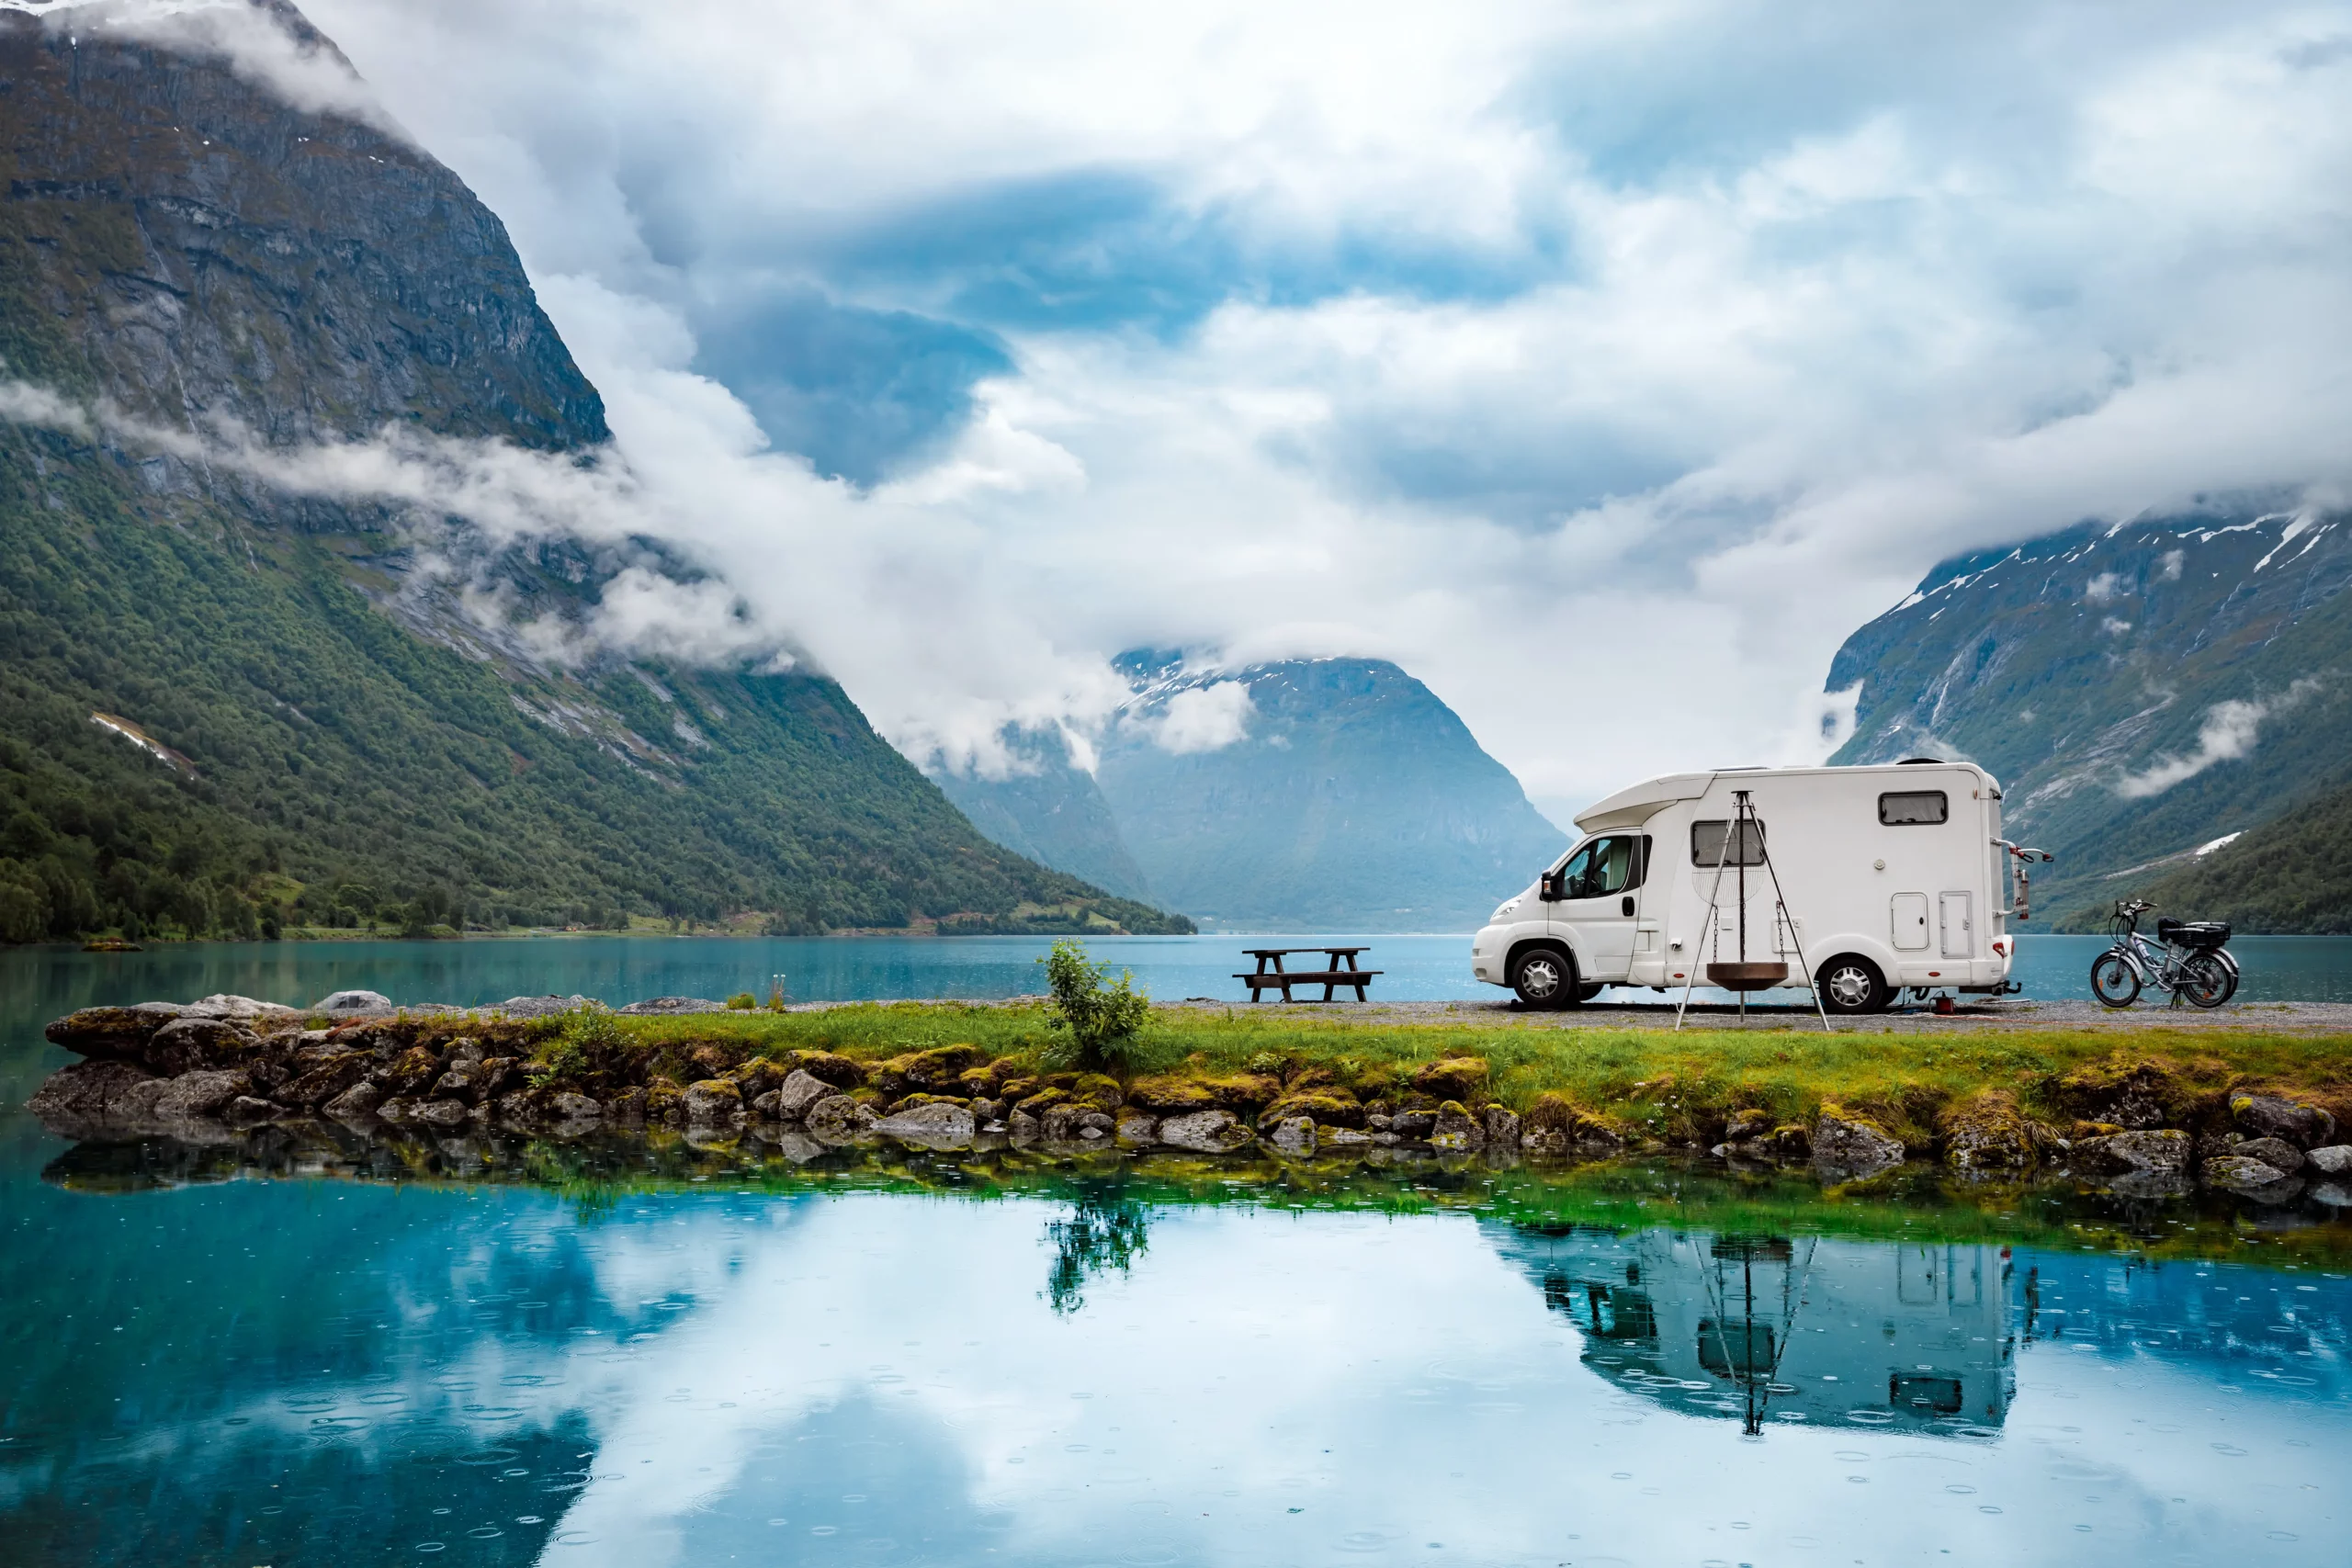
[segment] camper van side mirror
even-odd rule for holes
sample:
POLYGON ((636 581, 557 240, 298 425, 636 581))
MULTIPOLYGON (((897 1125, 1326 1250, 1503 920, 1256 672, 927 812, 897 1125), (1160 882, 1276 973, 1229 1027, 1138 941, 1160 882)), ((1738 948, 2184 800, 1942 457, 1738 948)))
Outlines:
POLYGON ((1546 872, 1541 878, 1539 888, 1539 897, 1542 901, 1559 901, 1562 897, 1562 874, 1558 872, 1546 872))

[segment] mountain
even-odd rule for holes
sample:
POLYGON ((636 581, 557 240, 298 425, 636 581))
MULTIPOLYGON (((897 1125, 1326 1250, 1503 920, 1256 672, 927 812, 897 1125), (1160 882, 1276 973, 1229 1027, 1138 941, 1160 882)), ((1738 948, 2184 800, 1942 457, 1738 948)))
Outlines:
POLYGON ((984 778, 968 770, 938 770, 931 775, 949 798, 983 834, 1000 845, 1117 895, 1149 903, 1157 900, 1148 878, 1134 858, 1092 774, 1077 765, 1068 738, 1057 728, 1009 728, 1004 738, 1011 754, 1011 769, 1001 778, 984 778))
POLYGON ((1209 929, 1371 931, 1471 930, 1567 841, 1532 807, 1510 772, 1482 750, 1457 716, 1422 684, 1389 661, 1334 658, 1195 670, 1179 653, 1135 650, 1115 660, 1136 693, 1102 735, 1092 774, 1069 764, 1059 739, 1024 738, 1031 772, 1000 783, 964 777, 945 786, 985 831, 1015 816, 1021 836, 999 838, 1065 871, 1107 867, 1114 846, 1140 870, 1128 889, 1183 910, 1209 929), (1104 822, 1115 829, 1116 845, 1104 843, 1104 822))
POLYGON ((2182 919, 2227 920, 2239 931, 2352 934, 2352 789, 2327 794, 2232 839, 2133 877, 2128 891, 2182 919))
MULTIPOLYGON (((0 941, 92 931, 251 934, 302 923, 616 923, 632 914, 798 931, 911 926, 945 930, 1185 929, 1153 911, 1019 858, 982 836, 877 734, 834 682, 769 662, 711 670, 600 656, 568 659, 468 607, 447 574, 454 555, 542 626, 580 621, 624 567, 691 577, 648 546, 605 553, 562 542, 506 547, 413 522, 390 504, 296 495, 208 455, 238 442, 265 457, 392 432, 585 457, 608 440, 601 402, 542 311, 502 226, 451 172, 371 116, 297 110, 209 53, 0 10, 0 941)), ((266 0, 254 9, 324 69, 341 59, 288 6, 266 0)))
MULTIPOLYGON (((1940 564, 1904 603, 1855 633, 1835 657, 1827 689, 1857 693, 1854 731, 1832 761, 1873 762, 1920 754, 1972 757, 2004 780, 2008 836, 2059 855, 2036 882, 2037 912, 2075 925, 2215 841, 2352 784, 2352 515, 2304 506, 2219 502, 2119 525, 2087 525, 1940 564)), ((2274 904, 2275 930, 2310 929, 2274 904)), ((2199 876, 2243 859, 2234 847, 2199 876)))

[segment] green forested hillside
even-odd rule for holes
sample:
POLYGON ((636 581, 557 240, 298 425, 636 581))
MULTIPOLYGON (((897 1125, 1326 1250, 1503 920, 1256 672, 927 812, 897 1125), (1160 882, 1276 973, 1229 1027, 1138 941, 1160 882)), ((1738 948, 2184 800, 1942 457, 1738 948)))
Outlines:
POLYGON ((2341 791, 2301 806, 2192 863, 2143 880, 2114 878, 2118 897, 2135 896, 2148 898, 2164 913, 2183 919, 2228 920, 2241 931, 2352 934, 2352 791, 2341 791))
MULTIPOLYGON (((1023 860, 982 839, 824 677, 603 661, 571 669, 532 659, 460 615, 410 567, 415 523, 381 505, 290 496, 115 434, 78 434, 0 418, 0 941, 87 933, 254 934, 293 923, 612 923, 630 915, 747 921, 789 931, 915 925, 947 930, 1183 929, 1158 913, 1023 860), (161 754, 96 721, 100 714, 153 739, 161 754)), ((447 168, 394 137, 280 103, 225 65, 0 10, 0 377, 189 437, 234 425, 272 446, 367 436, 393 423, 432 434, 584 452, 607 439, 600 401, 539 309, 501 225, 447 168)), ((615 568, 568 544, 510 549, 491 563, 537 615, 582 615, 615 568)))

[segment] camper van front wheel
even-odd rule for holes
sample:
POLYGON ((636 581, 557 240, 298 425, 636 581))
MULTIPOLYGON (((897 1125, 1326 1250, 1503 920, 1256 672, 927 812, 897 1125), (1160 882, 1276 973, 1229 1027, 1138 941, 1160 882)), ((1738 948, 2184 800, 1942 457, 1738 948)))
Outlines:
POLYGON ((1892 998, 1892 993, 1877 967, 1867 959, 1849 954, 1834 958, 1823 965, 1815 979, 1823 1009, 1831 1013, 1858 1014, 1882 1010, 1892 998))
POLYGON ((1523 1005, 1536 1009, 1561 1008, 1578 998, 1579 988, 1576 984, 1573 961, 1556 949, 1538 948, 1527 952, 1518 961, 1512 975, 1512 988, 1523 1005))

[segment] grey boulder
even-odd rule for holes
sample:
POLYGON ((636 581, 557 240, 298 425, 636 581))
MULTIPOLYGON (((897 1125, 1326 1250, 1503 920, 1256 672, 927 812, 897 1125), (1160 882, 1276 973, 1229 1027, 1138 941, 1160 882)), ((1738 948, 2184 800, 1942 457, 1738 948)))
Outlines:
POLYGON ((142 1088, 162 1083, 136 1066, 117 1060, 96 1059, 74 1063, 53 1073, 30 1100, 27 1108, 42 1120, 67 1122, 95 1122, 151 1113, 153 1096, 160 1090, 142 1088), (149 1103, 148 1111, 133 1111, 123 1102, 133 1094, 149 1103))
POLYGON ((2207 1184, 2242 1191, 2258 1190, 2286 1179, 2287 1174, 2256 1158, 2241 1155, 2231 1155, 2207 1159, 2202 1166, 2202 1173, 2207 1184))
POLYGON ((548 1102, 549 1108, 560 1121, 567 1122, 580 1122, 597 1119, 602 1116, 604 1108, 600 1102, 590 1097, 571 1091, 560 1091, 551 1097, 548 1102))
POLYGON ((319 1001, 311 1010, 322 1013, 388 1013, 394 1010, 390 998, 381 993, 362 989, 346 989, 334 992, 319 1001))
POLYGON ((463 1124, 469 1119, 469 1108, 461 1101, 452 1099, 426 1100, 413 1107, 410 1113, 411 1120, 434 1127, 452 1127, 463 1124))
POLYGON ((2066 1162, 2075 1169, 2095 1173, 2180 1173, 2188 1169, 2194 1145, 2188 1134, 2172 1129, 2120 1133, 2076 1143, 2069 1152, 2066 1162))
POLYGON ((2328 1144, 2335 1132, 2335 1119, 2329 1111, 2272 1096, 2239 1094, 2230 1097, 2230 1111, 2238 1126, 2251 1137, 2276 1137, 2302 1150, 2328 1144))
POLYGON ((2231 1149, 2232 1154, 2258 1160, 2286 1175, 2291 1175, 2301 1169, 2306 1158, 2300 1147, 2276 1137, 2266 1136, 2239 1142, 2231 1149))
POLYGON ((795 1068, 774 1093, 775 1102, 773 1112, 776 1119, 788 1122, 801 1120, 816 1103, 840 1092, 835 1087, 803 1070, 795 1068))
POLYGON ((143 1058, 160 1075, 175 1077, 193 1070, 232 1067, 253 1054, 259 1043, 258 1037, 240 1021, 190 1014, 165 1024, 147 1043, 143 1058))
POLYGON ((977 1130, 975 1120, 967 1107, 942 1101, 922 1104, 883 1117, 873 1130, 899 1140, 935 1147, 963 1146, 971 1143, 977 1130))
POLYGON ((2352 1145, 2331 1145, 2312 1149, 2305 1157, 2311 1168, 2328 1175, 2342 1175, 2352 1172, 2352 1145))
POLYGON ((1159 1124, 1159 1138, 1165 1145, 1195 1152, 1214 1154, 1226 1153, 1252 1142, 1253 1135, 1249 1129, 1240 1125, 1231 1111, 1218 1109, 1167 1118, 1159 1124))
POLYGON ((1317 1151, 1317 1125, 1312 1119, 1302 1116, 1284 1118, 1273 1128, 1267 1140, 1276 1149, 1294 1156, 1309 1156, 1317 1151))
POLYGON ((1880 1129, 1865 1122, 1824 1113, 1817 1122, 1812 1138, 1814 1164, 1825 1171, 1850 1175, 1873 1173, 1905 1163, 1906 1146, 1880 1129))
POLYGON ((382 1102, 386 1092, 381 1087, 371 1082, 360 1081, 328 1101, 322 1108, 326 1115, 346 1122, 362 1122, 372 1118, 377 1107, 382 1102))
POLYGON ((205 1118, 219 1115, 232 1101, 247 1095, 252 1087, 249 1076, 242 1071, 215 1069, 192 1071, 174 1077, 166 1089, 154 1100, 153 1115, 167 1120, 205 1118))
POLYGON ((683 1092, 681 1104, 689 1126, 716 1126, 741 1120, 746 1111, 740 1087, 725 1079, 706 1079, 692 1084, 683 1092))
POLYGON ((826 1144, 846 1143, 872 1131, 881 1119, 871 1108, 846 1095, 835 1093, 815 1102, 805 1113, 805 1127, 809 1135, 826 1144))

